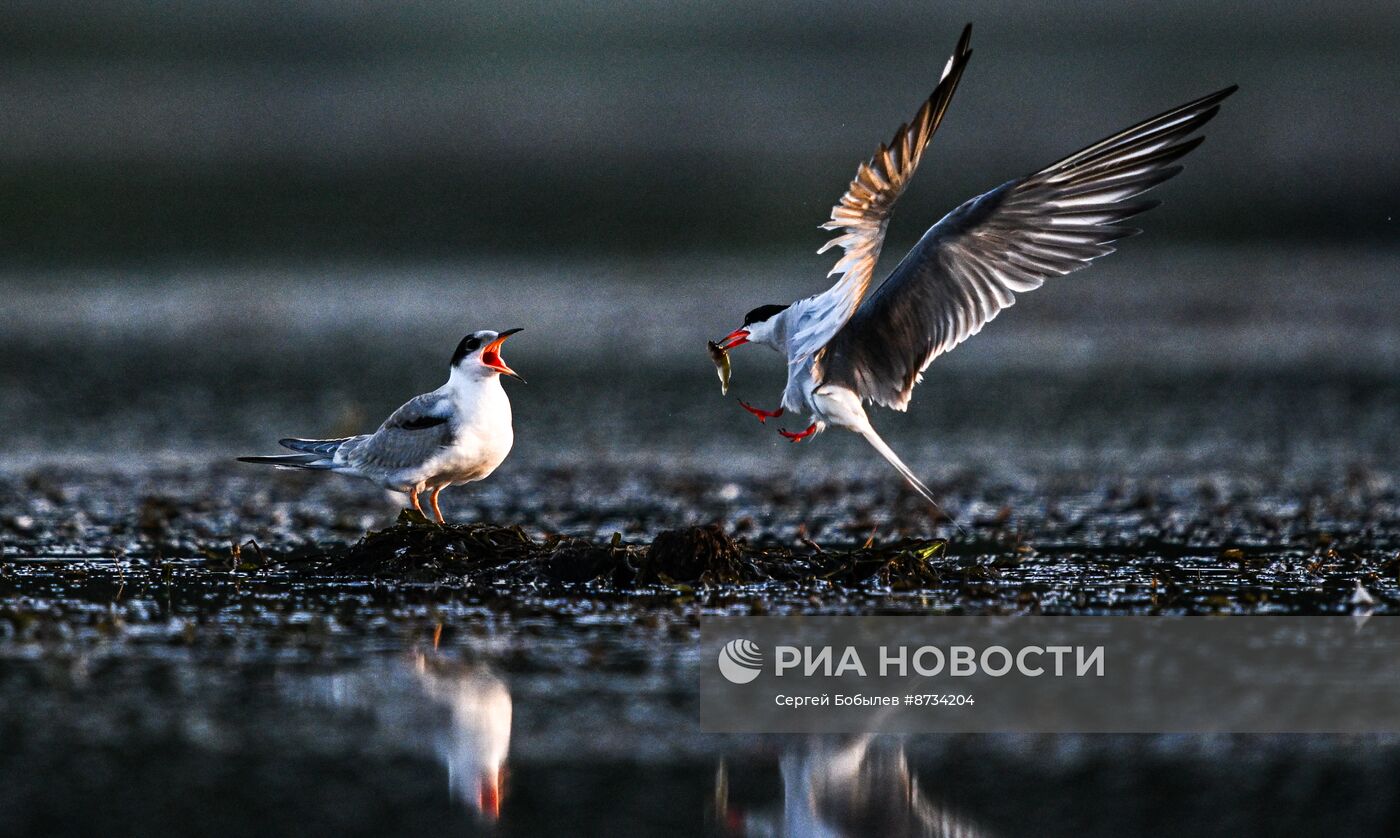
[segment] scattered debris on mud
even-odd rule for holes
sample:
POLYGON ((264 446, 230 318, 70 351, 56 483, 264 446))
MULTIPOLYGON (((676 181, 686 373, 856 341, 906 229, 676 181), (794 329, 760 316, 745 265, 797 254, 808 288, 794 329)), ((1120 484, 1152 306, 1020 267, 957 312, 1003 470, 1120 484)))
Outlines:
POLYGON ((648 544, 627 542, 618 534, 606 543, 555 534, 533 539, 523 528, 480 524, 434 525, 413 511, 405 511, 394 526, 370 533, 354 544, 268 555, 252 541, 228 553, 229 567, 261 567, 270 562, 297 574, 320 577, 390 578, 410 582, 460 581, 470 583, 526 585, 586 583, 621 590, 645 586, 716 586, 816 580, 852 584, 870 581, 905 590, 939 584, 940 575, 932 560, 946 552, 945 541, 906 539, 886 544, 827 550, 809 541, 799 548, 754 545, 728 535, 720 524, 663 531, 648 544))
POLYGON ((1400 553, 1360 553, 1324 543, 1283 556, 1258 547, 1240 546, 1208 550, 1159 541, 1132 552, 1071 546, 1035 548, 994 542, 918 539, 824 547, 806 539, 795 545, 756 543, 729 535, 720 524, 663 531, 649 543, 625 541, 619 534, 604 542, 558 535, 533 537, 522 528, 474 524, 438 526, 406 512, 394 526, 371 533, 352 545, 268 555, 251 543, 238 549, 242 570, 262 567, 314 583, 368 579, 394 583, 429 583, 458 589, 590 595, 667 591, 683 595, 707 591, 722 598, 752 599, 755 607, 832 604, 853 596, 876 596, 897 610, 908 610, 910 595, 929 607, 975 612, 1086 613, 1354 613, 1357 590, 1367 591, 1366 608, 1384 611, 1400 597, 1400 553))
POLYGON ((369 591, 414 602, 470 603, 515 609, 530 601, 551 612, 598 605, 647 611, 695 601, 703 608, 840 613, 1351 613, 1363 605, 1383 615, 1400 603, 1400 484, 1384 472, 1349 471, 1326 479, 1279 472, 1271 477, 1150 477, 1107 481, 1088 475, 1006 481, 972 473, 939 489, 959 512, 965 533, 930 526, 926 506, 883 478, 834 480, 795 493, 783 475, 752 478, 731 486, 715 476, 661 470, 517 471, 480 491, 475 508, 452 511, 478 523, 441 526, 408 515, 385 529, 385 499, 348 481, 255 480, 242 471, 215 465, 128 474, 55 469, 0 475, 0 597, 34 596, 38 605, 71 596, 102 603, 148 593, 218 609, 244 596, 291 592, 310 601, 369 591), (1359 583, 1373 603, 1353 601, 1359 583))

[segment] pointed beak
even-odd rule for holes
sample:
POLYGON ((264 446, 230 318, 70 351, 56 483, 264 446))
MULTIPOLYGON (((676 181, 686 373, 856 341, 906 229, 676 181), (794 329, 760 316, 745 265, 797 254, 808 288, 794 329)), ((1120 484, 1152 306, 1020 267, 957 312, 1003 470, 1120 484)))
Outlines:
POLYGON ((501 374, 515 378, 523 382, 525 381, 521 376, 504 363, 500 355, 500 347, 508 337, 521 331, 521 328, 514 328, 500 332, 497 338, 484 347, 481 354, 482 363, 489 368, 501 374))
POLYGON ((725 351, 747 343, 750 333, 746 330, 741 328, 732 332, 724 338, 718 341, 719 347, 725 351))

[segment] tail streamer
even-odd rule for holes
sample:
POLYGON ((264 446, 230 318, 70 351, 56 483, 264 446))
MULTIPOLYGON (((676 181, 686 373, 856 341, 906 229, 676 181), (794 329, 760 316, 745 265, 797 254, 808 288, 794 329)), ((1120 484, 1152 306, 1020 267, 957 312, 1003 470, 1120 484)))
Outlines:
POLYGON ((953 524, 961 535, 967 534, 956 519, 946 513, 937 502, 928 488, 883 440, 867 422, 859 432, 901 475, 915 491, 919 494, 944 518, 953 524))

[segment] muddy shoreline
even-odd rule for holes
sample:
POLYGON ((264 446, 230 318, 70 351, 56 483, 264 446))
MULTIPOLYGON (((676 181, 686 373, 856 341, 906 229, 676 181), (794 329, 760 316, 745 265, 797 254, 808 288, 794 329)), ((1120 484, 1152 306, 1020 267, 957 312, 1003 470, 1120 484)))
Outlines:
POLYGON ((678 597, 772 610, 885 609, 947 613, 1345 613, 1359 582, 1382 614, 1400 600, 1400 497, 1387 478, 1355 472, 1333 482, 1167 480, 1009 485, 975 478, 942 488, 965 513, 962 531, 931 517, 918 498, 887 479, 834 481, 801 495, 780 480, 752 481, 742 496, 718 503, 728 514, 711 518, 702 507, 705 498, 726 495, 729 485, 705 474, 599 472, 590 480, 599 502, 556 490, 576 478, 552 470, 516 473, 468 514, 489 521, 436 525, 395 512, 393 503, 348 481, 309 481, 296 476, 262 480, 222 464, 138 475, 47 468, 0 478, 0 592, 15 597, 78 575, 124 575, 132 583, 175 573, 176 586, 265 582, 331 589, 357 583, 432 589, 440 597, 598 598, 646 604, 678 597))

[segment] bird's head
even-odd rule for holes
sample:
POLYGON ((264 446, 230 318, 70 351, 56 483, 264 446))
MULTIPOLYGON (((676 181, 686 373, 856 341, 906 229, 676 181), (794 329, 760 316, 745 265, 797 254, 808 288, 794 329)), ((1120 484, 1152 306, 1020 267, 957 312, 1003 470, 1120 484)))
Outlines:
POLYGON ((457 347, 450 364, 453 371, 472 378, 485 378, 497 375, 507 375, 525 381, 515 371, 505 364, 500 355, 501 346, 508 337, 523 330, 517 327, 500 332, 485 330, 472 333, 464 337, 457 347))
POLYGON ((747 343, 758 344, 780 349, 783 338, 778 328, 779 320, 777 316, 787 309, 788 305, 769 304, 753 309, 745 315, 743 325, 718 342, 719 346, 725 351, 747 343))

